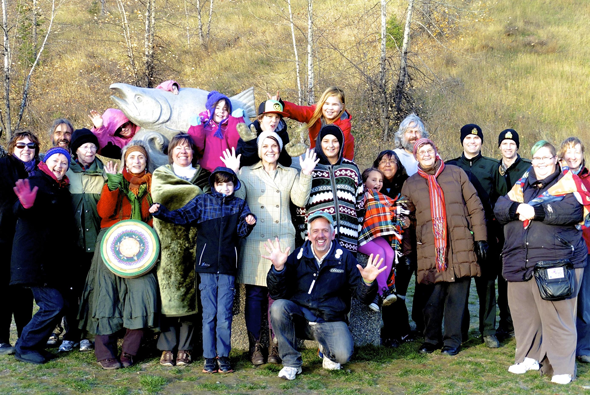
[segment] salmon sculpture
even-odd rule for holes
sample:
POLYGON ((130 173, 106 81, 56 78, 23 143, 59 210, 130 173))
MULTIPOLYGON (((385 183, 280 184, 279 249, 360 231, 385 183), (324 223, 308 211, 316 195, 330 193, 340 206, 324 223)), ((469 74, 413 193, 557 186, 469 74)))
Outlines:
MULTIPOLYGON (((142 140, 148 145, 150 152, 150 172, 162 165, 168 164, 167 147, 171 138, 179 133, 186 133, 198 114, 206 110, 205 106, 209 92, 201 89, 193 88, 180 88, 177 95, 171 92, 159 89, 138 87, 122 83, 116 83, 109 86, 113 93, 111 98, 127 117, 131 121, 142 128, 135 136, 133 140, 142 140)), ((247 123, 256 116, 254 88, 252 87, 230 98, 234 112, 231 114, 237 117, 243 116, 247 123)))

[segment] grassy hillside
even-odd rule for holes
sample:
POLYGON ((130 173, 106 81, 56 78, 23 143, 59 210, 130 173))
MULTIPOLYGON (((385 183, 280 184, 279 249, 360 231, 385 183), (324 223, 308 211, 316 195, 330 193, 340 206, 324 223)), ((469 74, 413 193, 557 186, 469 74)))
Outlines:
MULTIPOLYGON (((584 18, 590 12, 590 3, 582 0, 547 1, 499 0, 489 3, 459 0, 450 0, 448 23, 438 22, 443 31, 433 40, 416 22, 410 48, 412 61, 428 75, 431 81, 415 80, 414 92, 421 108, 420 112, 445 158, 460 154, 458 131, 463 124, 473 122, 483 127, 485 137, 484 154, 497 156, 497 133, 510 126, 520 132, 523 155, 537 139, 545 138, 557 143, 569 135, 577 135, 586 140, 590 130, 587 122, 590 52, 588 41, 590 27, 584 18)), ((238 0, 216 1, 211 26, 211 37, 206 48, 198 44, 196 9, 187 2, 189 16, 184 15, 184 2, 171 0, 157 5, 158 81, 173 78, 185 86, 221 91, 233 95, 251 86, 255 87, 257 101, 279 88, 284 99, 296 101, 296 78, 291 35, 284 1, 238 0), (189 46, 186 30, 187 22, 191 33, 189 46)), ((102 110, 112 106, 108 85, 114 82, 133 82, 115 2, 107 2, 107 15, 100 15, 98 4, 75 0, 62 4, 57 16, 55 33, 50 37, 43 60, 34 77, 30 106, 25 116, 25 124, 38 132, 44 132, 54 118, 64 116, 73 120, 76 127, 89 126, 88 109, 102 110)), ((357 140, 357 157, 360 167, 368 165, 379 150, 394 144, 380 142, 381 132, 367 79, 378 76, 379 2, 360 0, 326 0, 314 2, 316 49, 316 99, 327 86, 338 85, 347 92, 347 106, 353 115, 353 131, 357 140)), ((307 10, 305 0, 292 0, 303 82, 306 71, 305 41, 307 10)), ((143 11, 141 2, 127 2, 127 8, 138 64, 142 61, 143 11)), ((403 24, 406 0, 394 0, 388 3, 388 15, 403 24)), ((391 74, 387 79, 395 81, 397 61, 395 48, 390 50, 391 74)), ((422 11, 416 10, 415 21, 422 11)))

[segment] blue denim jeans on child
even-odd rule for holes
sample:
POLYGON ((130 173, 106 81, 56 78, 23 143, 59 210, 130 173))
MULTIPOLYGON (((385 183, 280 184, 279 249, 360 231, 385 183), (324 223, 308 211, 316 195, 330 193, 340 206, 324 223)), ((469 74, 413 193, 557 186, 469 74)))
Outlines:
POLYGON ((230 275, 206 273, 199 273, 200 279, 200 283, 199 287, 202 306, 203 328, 203 355, 205 358, 228 357, 231 349, 231 338, 232 314, 235 289, 234 283, 236 278, 230 275))
POLYGON ((322 346, 324 355, 334 362, 342 364, 347 363, 354 351, 354 344, 348 324, 342 321, 317 323, 310 324, 297 304, 289 300, 281 299, 275 301, 271 308, 271 319, 276 338, 278 341, 279 353, 285 367, 302 367, 301 353, 297 349, 297 338, 316 340, 322 346))

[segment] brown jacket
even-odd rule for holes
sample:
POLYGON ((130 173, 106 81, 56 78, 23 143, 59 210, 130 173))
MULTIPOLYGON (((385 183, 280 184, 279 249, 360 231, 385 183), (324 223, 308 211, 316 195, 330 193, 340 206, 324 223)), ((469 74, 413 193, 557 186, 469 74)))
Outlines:
POLYGON ((480 276, 480 270, 474 250, 474 241, 485 241, 487 237, 483 207, 475 189, 462 169, 452 165, 447 165, 437 179, 443 191, 445 200, 448 233, 447 256, 448 265, 446 270, 437 273, 435 261, 435 245, 432 227, 429 193, 427 180, 416 173, 405 182, 402 189, 402 195, 407 197, 416 207, 417 277, 418 283, 427 284, 442 282, 454 282, 458 278, 480 276))

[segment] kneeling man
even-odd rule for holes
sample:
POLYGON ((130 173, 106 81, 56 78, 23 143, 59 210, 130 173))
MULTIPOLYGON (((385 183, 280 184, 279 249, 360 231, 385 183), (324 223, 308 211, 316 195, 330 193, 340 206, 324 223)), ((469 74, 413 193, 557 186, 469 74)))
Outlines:
POLYGON ((279 353, 284 365, 278 376, 292 381, 301 371, 302 359, 297 347, 297 338, 313 339, 319 343, 324 369, 337 370, 350 359, 354 350, 354 343, 347 321, 352 295, 367 305, 373 301, 378 288, 374 281, 378 274, 388 267, 379 268, 384 260, 371 256, 365 268, 358 264, 356 258, 336 241, 332 215, 322 212, 316 212, 308 217, 308 240, 299 248, 289 255, 289 249, 281 251, 278 239, 274 245, 269 241, 266 246, 269 255, 263 257, 272 261, 272 266, 267 276, 267 284, 271 298, 275 300, 271 308, 271 321, 278 343, 279 353))

